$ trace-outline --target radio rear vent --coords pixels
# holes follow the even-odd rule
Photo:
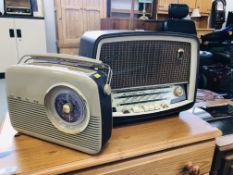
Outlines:
[[[44,106],[42,105],[20,100],[14,98],[8,97],[9,109],[11,121],[12,125],[16,128],[34,133],[40,134],[41,136],[45,136],[49,139],[50,138],[66,143],[76,146],[77,145],[87,148],[91,150],[98,151],[99,147],[101,144],[101,140],[96,138],[100,138],[101,131],[100,124],[100,118],[96,117],[90,117],[90,122],[87,128],[81,133],[67,136],[67,134],[62,132],[55,128],[49,120],[47,116],[46,110]]]
[[[189,82],[190,73],[191,55],[191,44],[186,42],[173,41],[151,40],[139,40],[137,41],[133,40],[131,41],[126,41],[106,43],[103,44],[100,51],[100,59],[105,63],[110,65],[113,70],[113,77],[111,85],[113,89],[125,88],[129,87],[144,86],[162,84],[167,84],[181,82]],[[179,58],[178,51],[180,50],[184,51],[182,57],[183,58]]]

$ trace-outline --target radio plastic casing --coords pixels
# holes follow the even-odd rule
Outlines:
[[[77,67],[49,64],[18,64],[20,65],[11,66],[6,73],[6,79],[8,102],[10,119],[13,126],[17,131],[51,142],[91,154],[96,154],[100,152],[111,136],[112,128],[112,118],[111,95],[104,94],[103,90],[106,80],[106,74],[100,71],[91,70]],[[90,118],[86,127],[82,132],[75,134],[69,134],[57,129],[50,120],[46,103],[46,97],[52,89],[57,87],[68,87],[81,94],[85,97],[90,113]],[[97,79],[94,74],[99,74]]]

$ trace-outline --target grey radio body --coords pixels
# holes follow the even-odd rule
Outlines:
[[[106,81],[106,74],[100,71],[74,66],[76,61],[80,57],[71,57],[64,55],[46,55],[42,57],[51,60],[46,63],[38,63],[20,64],[10,67],[6,72],[6,78],[8,102],[10,119],[13,126],[17,131],[45,140],[78,150],[91,154],[99,153],[110,137],[112,129],[112,118],[111,95],[104,94],[103,87]],[[85,114],[83,118],[76,122],[72,121],[71,115],[66,114],[58,108],[63,104],[64,100],[69,100],[74,103],[73,110],[80,115],[81,108],[79,109],[77,104],[82,102]],[[53,60],[61,59],[65,58],[67,59],[60,64],[54,64]],[[78,101],[73,97],[78,94],[78,95],[84,101]],[[63,62],[72,60],[75,60],[69,65],[64,65]],[[65,117],[69,116],[70,119],[59,117],[59,112]],[[66,95],[70,93],[72,94],[67,97]],[[41,58],[41,56],[37,56],[37,58]],[[59,93],[64,95],[59,96]],[[74,116],[78,117],[75,113]]]
[[[181,111],[189,108],[194,104],[196,92],[196,81],[198,69],[199,49],[198,39],[194,36],[190,36],[174,33],[167,33],[147,32],[141,31],[137,32],[133,31],[94,31],[87,32],[81,37],[80,50],[80,55],[96,59],[110,65],[113,71],[113,75],[111,84],[112,88],[112,100],[114,123],[117,124],[148,119],[160,116],[177,113]]]

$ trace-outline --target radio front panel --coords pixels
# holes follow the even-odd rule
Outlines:
[[[147,87],[141,88],[137,88],[129,90],[115,91],[112,94],[112,101],[113,111],[114,117],[128,116],[132,116],[146,114],[150,114],[156,112],[160,112],[166,110],[179,107],[176,105],[188,99],[185,91],[186,87],[185,89],[186,84],[172,84],[174,85],[154,86]]]

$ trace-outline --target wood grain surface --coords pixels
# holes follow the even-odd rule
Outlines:
[[[208,141],[208,142],[196,144],[168,151],[164,151],[154,154],[145,156],[131,160],[113,164],[114,165],[106,165],[85,170],[84,171],[72,172],[72,175],[185,175],[184,167],[188,164],[186,163],[191,162],[193,166],[198,166],[200,170],[200,174],[203,174],[209,172],[212,163],[214,150],[215,146],[215,141]]]
[[[187,112],[183,112],[178,116],[173,116],[165,118],[162,118],[147,122],[137,124],[114,128],[111,139],[103,150],[99,155],[93,156],[89,155],[70,149],[33,138],[28,136],[22,135],[14,137],[15,132],[9,122],[9,118],[7,118],[0,136],[0,172],[11,174],[52,174],[63,173],[82,169],[128,159],[131,159],[139,156],[143,156],[165,150],[172,149],[186,145],[197,143],[204,141],[211,140],[221,135],[221,132],[204,121],[193,115]]]

